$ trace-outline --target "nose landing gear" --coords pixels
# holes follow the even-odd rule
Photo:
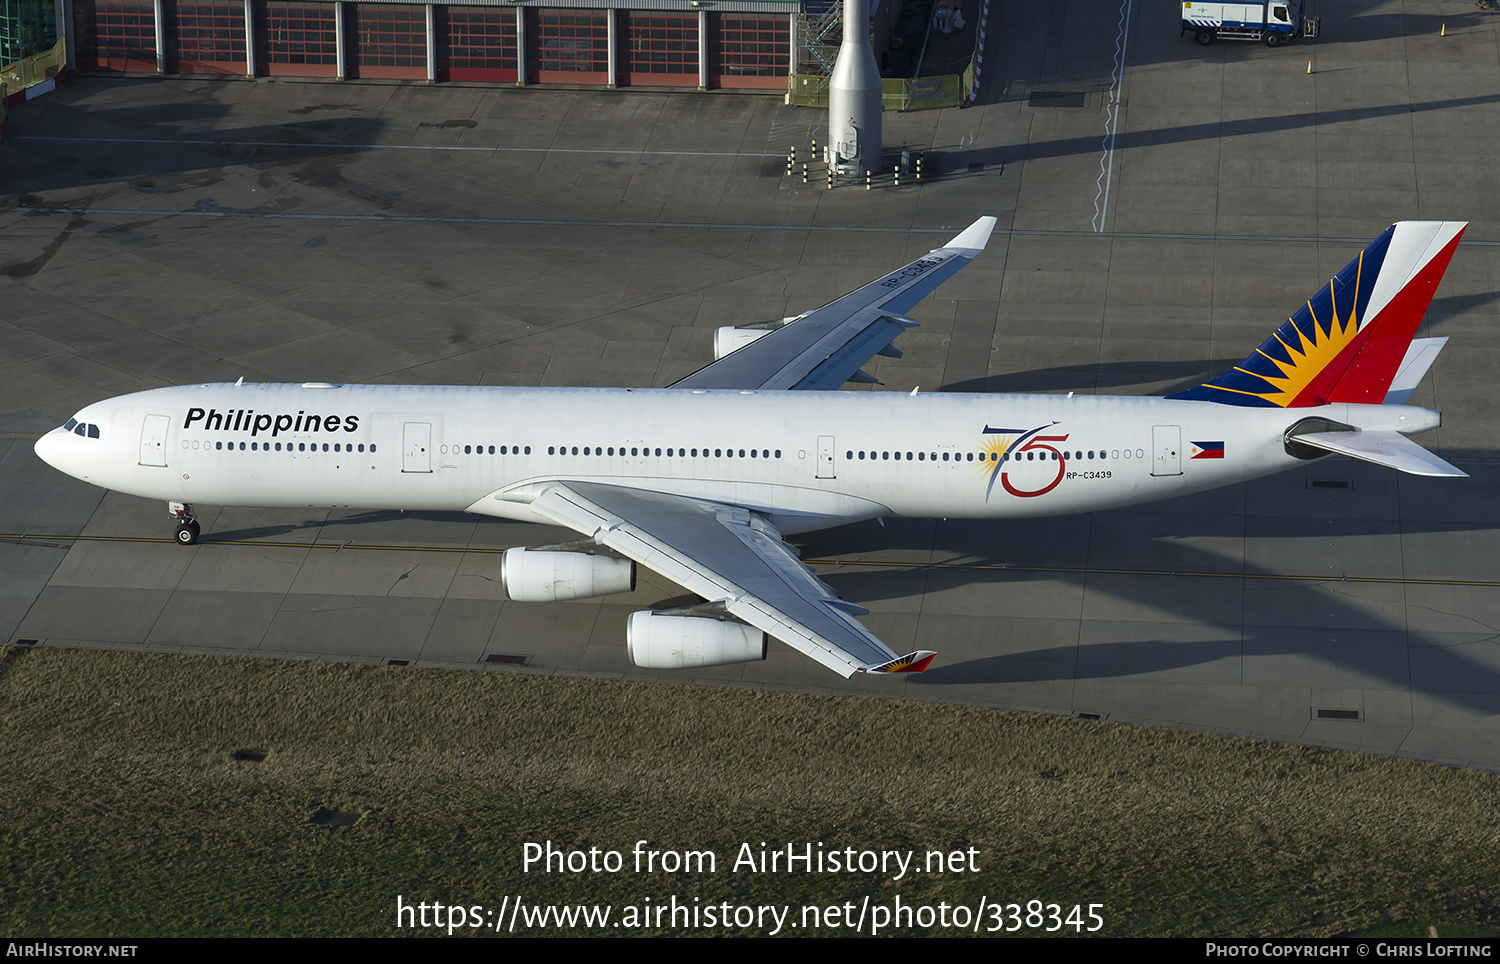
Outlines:
[[[173,502],[169,504],[169,512],[176,523],[174,538],[179,545],[193,545],[198,542],[200,533],[200,526],[191,513],[191,506],[186,504]]]

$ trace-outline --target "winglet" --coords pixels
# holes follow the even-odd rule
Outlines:
[[[978,219],[962,232],[944,245],[942,249],[956,249],[969,258],[974,257],[984,249],[997,223],[997,218],[993,216],[985,216]]]
[[[925,670],[936,655],[936,651],[917,651],[880,665],[867,669],[866,672],[890,673],[913,672],[919,673]]]

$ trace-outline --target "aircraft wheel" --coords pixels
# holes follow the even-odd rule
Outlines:
[[[200,532],[200,525],[195,521],[179,523],[175,531],[175,539],[179,545],[192,545],[198,543]]]
[[[1211,30],[1198,30],[1195,35],[1195,40],[1199,46],[1206,46],[1212,44],[1215,38],[1215,32]]]
[[[1282,38],[1278,32],[1267,32],[1263,39],[1263,43],[1269,48],[1273,48],[1281,44]]]

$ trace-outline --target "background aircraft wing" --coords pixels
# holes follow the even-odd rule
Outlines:
[[[996,217],[980,218],[945,245],[899,269],[793,321],[675,383],[672,388],[700,389],[835,390],[855,376],[870,358],[889,347],[896,336],[916,323],[904,314],[982,251],[995,225]]]
[[[847,678],[859,671],[921,671],[934,654],[926,651],[899,657],[850,614],[868,611],[843,601],[808,568],[765,517],[741,507],[598,483],[562,482],[549,485],[529,504],[541,516],[570,528],[681,585],[740,620],[784,642]]]

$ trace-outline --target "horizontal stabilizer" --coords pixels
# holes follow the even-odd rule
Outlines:
[[[1298,434],[1292,437],[1296,442],[1392,468],[1409,474],[1432,477],[1468,477],[1465,473],[1440,458],[1402,434],[1392,431],[1362,431],[1358,432],[1333,432]]]
[[[1383,400],[1383,404],[1405,405],[1413,392],[1446,344],[1447,337],[1413,339]]]

